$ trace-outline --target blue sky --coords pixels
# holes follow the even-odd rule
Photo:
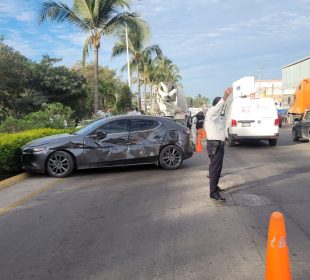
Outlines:
[[[281,79],[281,67],[299,59],[310,55],[310,0],[165,0],[145,0],[141,1],[133,0],[132,10],[138,12],[149,23],[152,33],[152,37],[149,44],[159,44],[165,54],[179,66],[186,95],[193,96],[200,94],[211,98],[217,95],[221,95],[224,89],[234,81],[244,76],[251,75],[259,76],[263,79]],[[52,23],[38,24],[38,11],[43,0],[0,0],[0,33],[4,35],[5,43],[12,46],[26,56],[37,61],[45,54],[63,59],[62,63],[68,66],[72,65],[81,58],[83,41],[86,35],[69,25]],[[100,64],[108,66],[118,71],[126,61],[125,57],[111,59],[111,50],[116,38],[104,38],[101,45],[100,56]],[[61,1],[71,5],[71,0]],[[123,74],[125,80],[127,74]]]

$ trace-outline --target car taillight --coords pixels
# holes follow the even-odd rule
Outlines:
[[[231,125],[233,127],[237,127],[237,121],[233,119],[232,118]]]
[[[277,126],[279,126],[280,122],[280,119],[278,118],[276,119],[275,120],[274,125]]]

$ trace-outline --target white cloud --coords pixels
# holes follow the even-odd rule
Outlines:
[[[0,17],[6,16],[7,17],[14,18],[19,21],[21,22],[25,22],[30,23],[35,20],[37,16],[35,13],[27,3],[29,1],[12,0],[0,3],[0,14],[2,14]]]

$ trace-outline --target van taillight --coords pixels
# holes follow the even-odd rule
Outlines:
[[[280,119],[278,118],[276,119],[275,120],[274,125],[277,126],[279,126],[280,122]]]
[[[237,127],[237,121],[233,119],[232,118],[231,125],[233,127]]]

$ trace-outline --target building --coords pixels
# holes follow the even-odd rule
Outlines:
[[[290,107],[293,99],[293,95],[294,91],[284,91],[283,84],[281,80],[255,80],[255,76],[248,76],[243,78],[233,83],[233,96],[236,97],[245,96],[249,96],[255,98],[266,97],[270,97],[274,99],[277,107],[282,108],[282,107],[286,108]]]
[[[295,90],[299,84],[303,79],[310,78],[310,56],[309,56],[298,61],[297,61],[283,67],[282,68],[282,72],[283,90],[287,92],[291,92],[293,94]]]
[[[272,97],[275,101],[279,107],[286,106],[288,105],[285,96],[283,96],[282,84],[282,80],[255,80],[254,76],[248,76],[243,78],[233,83],[233,96],[236,97],[245,96],[249,96],[254,98],[265,97]]]

